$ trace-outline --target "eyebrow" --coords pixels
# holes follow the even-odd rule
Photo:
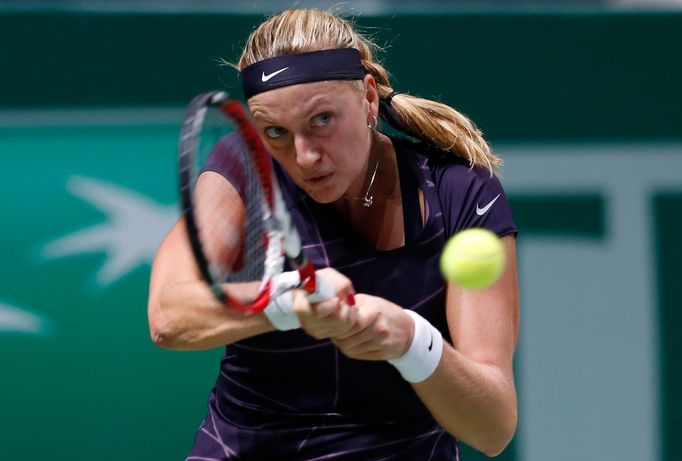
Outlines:
[[[262,110],[258,110],[252,113],[252,115],[253,119],[259,121],[269,122],[267,115],[263,114],[263,112]]]
[[[317,95],[307,101],[303,106],[303,112],[308,116],[312,115],[312,113],[316,112],[317,107],[322,104],[335,104],[328,99],[327,100],[327,95]]]
[[[270,117],[270,116],[265,109],[258,107],[257,106],[253,112],[252,110],[252,117],[255,121],[262,122],[268,124],[275,124]]]
[[[337,104],[330,100],[326,94],[317,94],[310,98],[301,105],[301,114],[306,117],[311,117],[312,115],[316,115],[317,107],[323,104]],[[254,120],[265,123],[274,125],[278,125],[278,122],[273,122],[265,108],[258,107],[251,113]]]

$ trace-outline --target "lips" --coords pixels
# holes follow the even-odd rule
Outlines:
[[[332,176],[332,173],[327,173],[325,174],[317,174],[317,175],[306,178],[304,178],[305,181],[312,184],[319,184],[325,181]]]

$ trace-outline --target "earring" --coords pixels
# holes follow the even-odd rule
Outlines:
[[[377,126],[378,124],[378,120],[376,115],[373,115],[372,118],[372,123],[368,123],[368,125],[367,125],[370,130],[374,130]]]

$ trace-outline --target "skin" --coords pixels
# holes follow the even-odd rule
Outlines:
[[[248,100],[254,119],[271,153],[296,183],[317,202],[333,204],[365,238],[379,249],[398,248],[404,244],[401,201],[379,198],[400,195],[394,148],[389,139],[368,127],[378,112],[378,95],[374,79],[368,74],[362,83],[338,81],[309,83],[285,87],[259,94]],[[490,455],[499,454],[510,441],[517,424],[517,403],[512,363],[518,332],[519,308],[514,237],[502,238],[508,261],[501,278],[491,287],[475,291],[463,290],[452,284],[447,285],[445,306],[453,345],[446,344],[439,364],[433,375],[412,387],[441,426],[464,442]],[[215,347],[274,330],[263,313],[244,318],[227,310],[215,300],[202,282],[190,251],[181,221],[170,232],[159,249],[152,270],[148,314],[152,338],[159,346],[170,349],[191,350]],[[361,360],[386,360],[399,357],[409,348],[414,328],[412,320],[401,307],[378,297],[354,293],[351,281],[333,269],[321,271],[337,289],[337,297],[311,306],[302,292],[295,294],[296,311],[304,330],[317,339],[330,338],[346,356]],[[365,208],[357,198],[365,193],[371,173],[378,159],[380,166],[371,192],[379,200],[370,208]],[[220,193],[229,198],[237,192],[224,186]],[[354,294],[354,305],[348,305],[349,294]],[[207,177],[206,182],[223,181],[216,177]],[[229,253],[232,248],[215,248]]]

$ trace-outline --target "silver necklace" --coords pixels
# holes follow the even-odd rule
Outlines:
[[[379,163],[379,159],[377,158],[373,172],[366,190],[362,197],[351,197],[347,195],[343,195],[344,198],[351,200],[362,200],[362,207],[368,208],[372,206],[374,202],[374,198],[373,195],[368,195],[374,183],[378,169]]]
[[[369,195],[369,193],[374,182],[378,168],[379,163],[379,159],[378,157],[369,184],[365,193],[363,197],[363,206],[367,208],[371,207],[373,203],[373,196]]]

